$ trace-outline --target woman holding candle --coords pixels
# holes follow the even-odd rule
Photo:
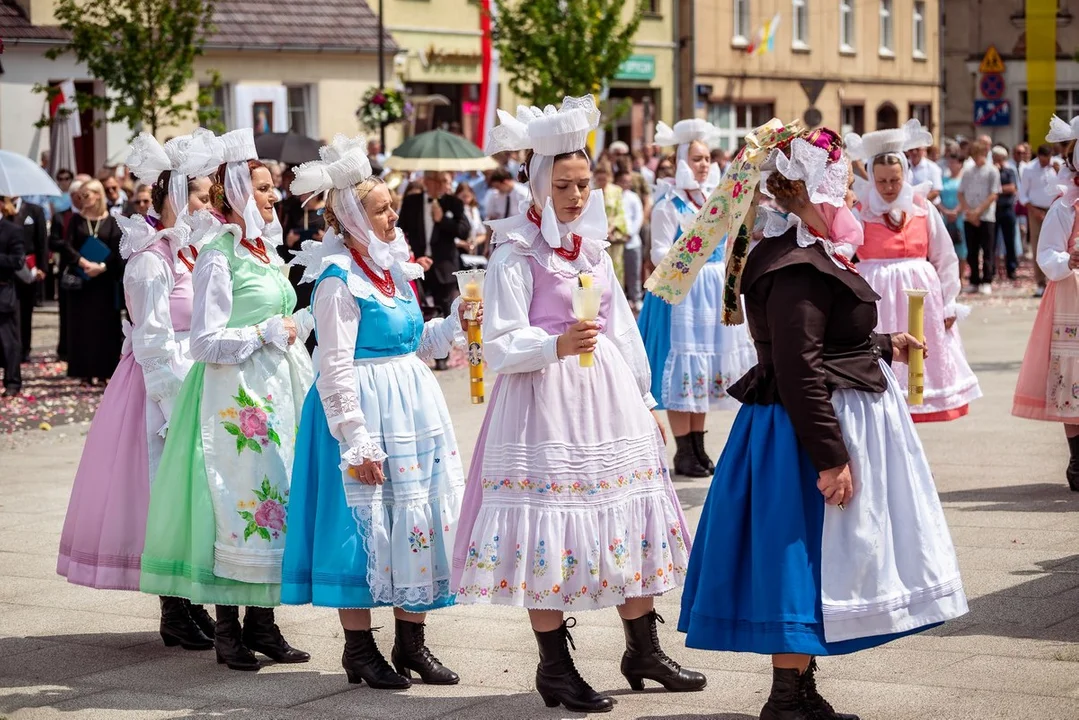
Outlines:
[[[291,318],[296,298],[275,248],[274,188],[269,171],[257,161],[252,132],[246,128],[218,138],[223,163],[214,175],[210,198],[227,223],[199,254],[193,270],[194,300],[191,327],[191,354],[195,363],[186,378],[175,405],[160,470],[152,488],[141,577],[142,591],[218,605],[215,641],[218,662],[237,670],[258,670],[254,649],[279,662],[306,662],[308,654],[290,647],[274,622],[273,607],[279,604],[282,556],[285,542],[295,430],[305,394],[312,383],[311,360],[303,346],[308,323]],[[248,606],[241,629],[238,605]]]
[[[783,212],[765,210],[764,237],[746,259],[749,244],[740,236],[727,260],[727,285],[744,293],[748,323],[761,361],[729,391],[743,403],[720,460],[703,512],[687,574],[679,625],[690,647],[772,655],[773,686],[760,720],[857,719],[835,712],[815,688],[815,656],[847,653],[878,645],[966,613],[967,607],[956,558],[928,463],[889,362],[906,359],[909,347],[922,347],[907,334],[877,335],[877,295],[835,245],[859,244],[861,232],[845,203],[848,167],[840,138],[827,128],[807,132],[797,127],[761,127],[733,164],[704,213],[728,214],[740,196],[764,184]],[[724,317],[741,322],[738,292],[724,296]],[[665,297],[694,279],[687,276],[656,287]],[[699,222],[687,232],[693,238],[722,231]]]
[[[627,641],[621,667],[632,688],[641,689],[646,678],[674,691],[697,690],[706,685],[704,675],[683,669],[660,649],[653,598],[679,585],[689,551],[688,531],[667,470],[663,436],[650,391],[648,363],[633,315],[606,250],[607,227],[602,196],[590,191],[591,174],[584,144],[600,118],[593,97],[566,98],[559,110],[519,107],[516,118],[500,110],[501,125],[492,130],[487,151],[530,150],[525,166],[534,203],[526,214],[490,223],[495,245],[485,281],[484,349],[489,369],[499,374],[473,458],[455,547],[453,583],[459,603],[511,605],[528,609],[541,655],[535,684],[546,704],[590,713],[611,710],[613,699],[596,693],[575,669],[569,647],[574,618],[563,618],[566,611],[618,607]],[[602,291],[597,320],[578,321],[571,300],[581,281]],[[575,356],[594,352],[591,368]],[[624,391],[634,383],[639,393]]]
[[[925,341],[934,352],[925,362],[923,400],[909,407],[915,422],[950,421],[967,415],[971,401],[982,396],[978,382],[966,359],[956,321],[964,308],[956,302],[961,287],[958,256],[941,214],[926,198],[927,185],[916,188],[906,181],[907,160],[904,151],[932,144],[932,136],[914,119],[902,128],[873,132],[864,136],[848,135],[847,140],[852,156],[865,161],[873,180],[864,185],[860,218],[864,226],[864,244],[857,249],[859,271],[879,295],[877,332],[899,332],[908,330],[908,298],[904,290],[921,289],[929,291],[925,299]],[[906,364],[897,364],[896,375],[904,392],[909,384]]]
[[[652,371],[651,390],[661,409],[665,409],[677,447],[673,466],[676,474],[692,477],[708,477],[715,467],[705,448],[705,423],[708,410],[737,407],[737,402],[727,396],[727,387],[752,367],[757,358],[750,338],[744,327],[727,327],[721,324],[718,306],[722,297],[724,243],[720,244],[696,279],[684,301],[673,307],[647,292],[638,321]],[[682,120],[672,128],[662,123],[657,124],[655,143],[678,146],[675,188],[655,204],[652,213],[652,262],[657,266],[704,204],[710,191],[719,183],[718,170],[711,165],[708,141],[718,130],[702,119]]]
[[[362,137],[352,140],[339,136],[321,152],[323,160],[299,166],[291,188],[294,193],[329,192],[325,216],[328,229],[322,243],[307,242],[296,263],[306,266],[304,282],[314,281],[313,312],[319,343],[317,379],[305,402],[298,435],[290,498],[289,539],[284,558],[282,598],[286,604],[311,604],[338,609],[346,643],[342,662],[351,684],[365,681],[373,688],[407,689],[413,670],[428,684],[457,684],[458,675],[441,664],[427,649],[424,632],[426,612],[451,605],[454,595],[450,583],[454,539],[464,486],[463,470],[446,402],[426,359],[446,356],[461,332],[462,301],[456,301],[454,317],[424,322],[418,302],[408,283],[424,271],[408,261],[409,248],[399,227],[388,189],[372,172]],[[373,637],[371,608],[394,607],[396,633],[390,668]]]
[[[207,135],[179,137],[162,146],[145,132],[136,138],[127,161],[128,169],[143,182],[151,184],[156,231],[142,215],[117,219],[124,233],[118,251],[125,262],[124,287],[130,324],[125,329],[125,352],[95,414],[75,479],[61,540],[57,571],[73,583],[97,588],[139,590],[140,558],[144,540],[151,483],[157,472],[175,399],[190,367],[189,334],[192,303],[190,264],[206,233],[193,231],[194,213],[209,204],[209,180],[206,176],[217,164],[203,161],[210,155]],[[192,650],[212,649],[213,624],[205,610],[181,598],[162,595],[160,633],[164,643]],[[203,146],[200,152],[191,152],[194,143]]]
[[[1012,414],[1020,417],[1063,424],[1070,450],[1070,457],[1065,476],[1072,491],[1079,492],[1079,214],[1075,211],[1079,198],[1079,149],[1076,142],[1079,137],[1079,117],[1073,118],[1070,125],[1054,115],[1046,141],[1053,143],[1067,143],[1064,166],[1060,171],[1061,195],[1050,207],[1045,217],[1037,243],[1037,261],[1048,281],[1027,346],[1014,396]]]

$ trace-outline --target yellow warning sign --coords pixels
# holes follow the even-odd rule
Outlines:
[[[995,46],[990,45],[982,59],[979,68],[979,73],[1003,73],[1006,69],[1003,61]]]

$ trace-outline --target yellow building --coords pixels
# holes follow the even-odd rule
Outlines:
[[[745,133],[774,116],[787,120],[802,118],[810,125],[823,125],[860,133],[902,125],[908,118],[917,118],[938,135],[940,104],[939,0],[697,0],[695,10],[697,112],[722,128],[724,148],[735,149]],[[769,51],[759,55],[746,52],[761,28],[778,15],[780,21]]]
[[[416,100],[415,131],[422,131],[434,127],[459,128],[468,137],[476,139],[482,71],[480,5],[474,0],[383,0],[384,24],[400,50],[395,58],[394,69],[400,81]],[[650,8],[640,24],[632,54],[610,84],[610,98],[629,98],[633,103],[630,111],[618,120],[614,138],[637,144],[649,140],[656,120],[675,120],[675,85],[674,0],[651,0]],[[520,101],[509,88],[509,68],[501,67],[499,107],[512,108]],[[368,1],[377,9],[377,0]]]

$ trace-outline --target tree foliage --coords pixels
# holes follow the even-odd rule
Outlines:
[[[105,95],[78,94],[79,107],[105,111],[108,121],[124,123],[134,132],[144,129],[156,134],[159,128],[189,119],[214,120],[214,113],[206,99],[177,101],[194,77],[194,60],[203,53],[204,36],[212,31],[213,3],[209,0],[58,0],[54,13],[61,27],[71,34],[71,44],[49,50],[46,55],[53,60],[69,52],[107,87]]]
[[[541,107],[550,104],[556,105],[566,96],[597,95],[631,53],[633,39],[645,9],[645,0],[495,0],[498,15],[493,38],[501,58],[501,67],[511,75],[510,86],[516,94]],[[623,10],[628,3],[634,5],[630,20],[623,22]]]

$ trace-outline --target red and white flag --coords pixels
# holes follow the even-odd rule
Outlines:
[[[49,109],[50,118],[55,118],[58,111],[62,109],[68,113],[67,119],[71,124],[73,138],[82,136],[78,105],[75,98],[76,92],[73,80],[69,79],[58,84],[59,91],[51,98]]]
[[[481,148],[485,146],[487,136],[495,124],[498,101],[499,77],[499,54],[493,43],[493,31],[497,18],[497,8],[493,0],[480,0],[480,28],[482,33],[481,48],[483,62],[479,114],[476,143]]]

